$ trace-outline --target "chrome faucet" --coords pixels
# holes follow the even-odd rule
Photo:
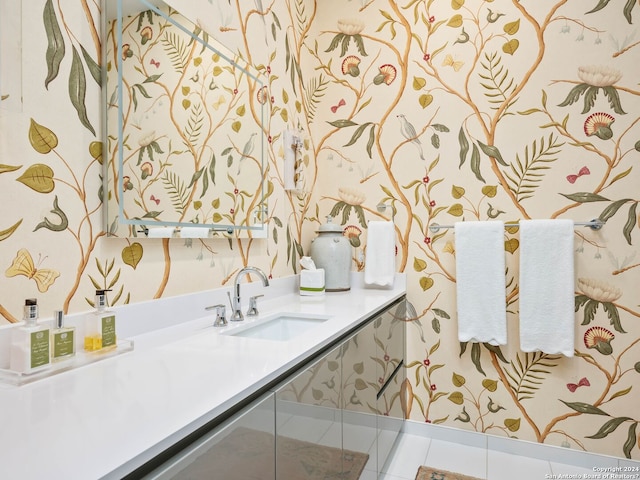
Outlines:
[[[231,302],[232,312],[230,319],[232,321],[242,321],[244,317],[241,310],[240,283],[240,279],[245,275],[252,273],[256,273],[262,280],[263,286],[269,286],[269,280],[265,273],[257,267],[248,266],[241,269],[235,277],[234,286],[234,296]]]

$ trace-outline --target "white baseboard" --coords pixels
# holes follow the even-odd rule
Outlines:
[[[403,433],[425,437],[436,440],[451,442],[478,448],[485,448],[510,454],[544,460],[554,463],[559,463],[577,466],[590,469],[596,466],[606,468],[640,467],[640,461],[587,452],[512,438],[499,437],[492,435],[410,420],[406,420],[403,427]]]

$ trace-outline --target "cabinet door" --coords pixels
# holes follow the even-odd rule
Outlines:
[[[269,393],[205,436],[196,441],[168,460],[144,478],[149,479],[200,480],[222,479],[227,480],[252,480],[275,479],[275,397],[273,393]]]
[[[370,478],[372,472],[375,476],[377,463],[376,454],[377,419],[376,408],[376,396],[380,387],[378,370],[373,360],[376,356],[375,327],[374,322],[370,321],[343,343],[342,360],[343,420],[343,447],[346,451],[367,453],[369,457],[364,469],[369,475],[360,478]]]
[[[378,414],[377,421],[378,432],[377,453],[377,470],[381,471],[401,430],[404,420],[404,415],[400,395],[401,387],[406,376],[404,364],[405,348],[405,334],[406,300],[402,301],[392,306],[380,315],[376,322],[376,343],[378,347],[376,360],[381,378],[384,378],[384,382],[377,396],[376,409]]]
[[[330,478],[350,478],[345,472],[361,470],[366,462],[366,455],[352,455],[343,451],[342,432],[342,417],[341,366],[342,344],[306,367],[276,390],[276,478],[280,480]]]

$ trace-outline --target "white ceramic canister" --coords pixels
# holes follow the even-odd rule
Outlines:
[[[317,268],[323,268],[325,272],[325,291],[329,292],[344,291],[350,290],[351,251],[351,246],[348,240],[343,234],[343,230],[341,226],[332,222],[332,217],[328,215],[326,224],[320,226],[317,232],[318,236],[312,242],[310,255],[314,262]]]

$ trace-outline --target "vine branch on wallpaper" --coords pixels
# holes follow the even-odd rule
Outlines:
[[[11,323],[17,323],[21,320],[19,320],[15,317],[7,310],[0,304],[0,315],[4,317],[6,319]]]

